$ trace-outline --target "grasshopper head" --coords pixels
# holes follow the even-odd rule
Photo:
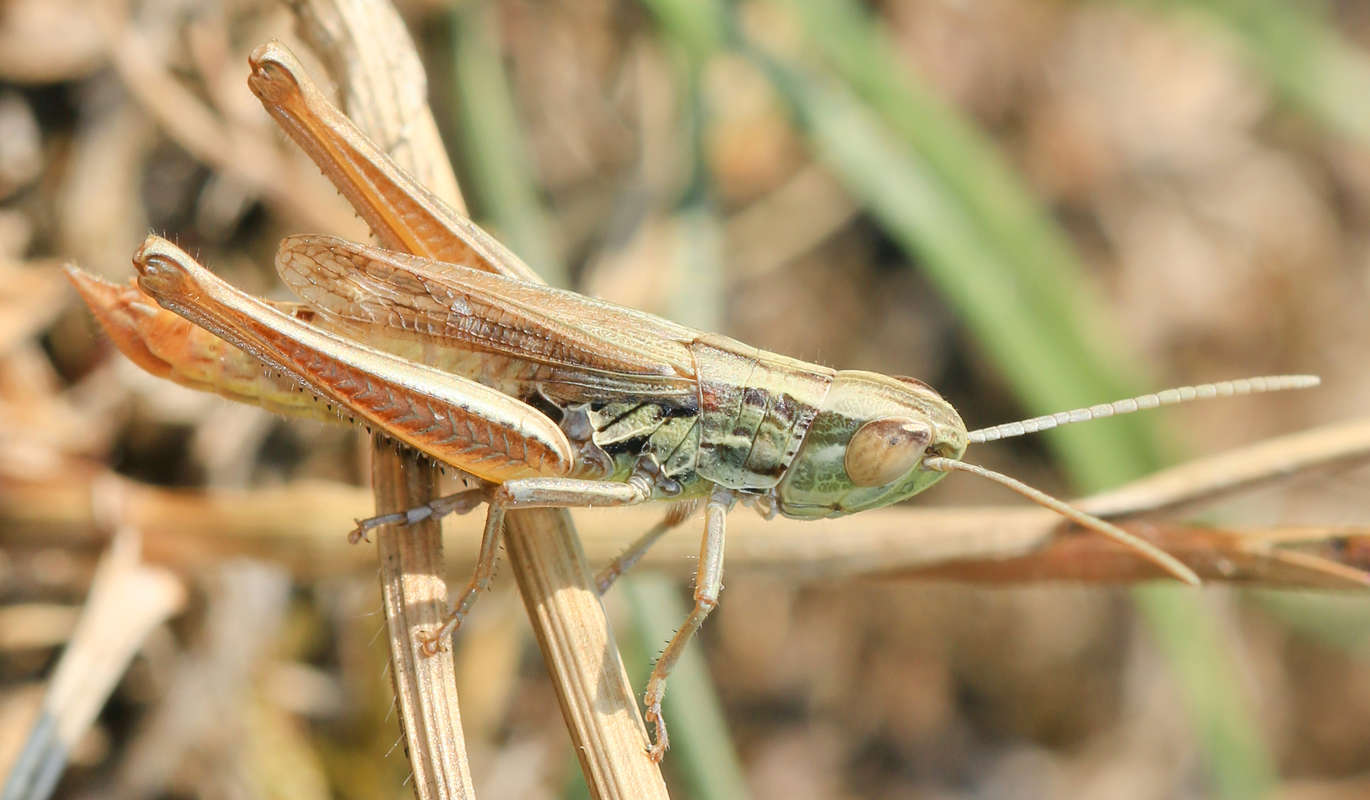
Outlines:
[[[777,488],[778,509],[788,517],[807,518],[838,516],[894,503],[922,491],[946,474],[922,467],[925,455],[959,459],[967,444],[967,431],[957,412],[931,388],[916,380],[859,371],[839,371],[800,448]]]

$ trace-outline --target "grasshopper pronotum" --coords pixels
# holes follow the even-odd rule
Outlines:
[[[960,460],[967,445],[1189,399],[1298,388],[1317,384],[1310,376],[1278,376],[1189,387],[974,431],[941,396],[920,381],[804,363],[640,312],[538,284],[534,273],[490,236],[436,200],[326,102],[285,49],[269,44],[253,52],[250,86],[286,131],[314,158],[387,246],[415,256],[323,236],[290,236],[277,251],[276,268],[307,309],[266,303],[230,287],[166,240],[150,236],[134,257],[139,289],[108,286],[73,268],[71,277],[121,349],[146,369],[184,383],[289,412],[308,408],[287,390],[302,391],[477,480],[475,487],[415,509],[359,522],[354,540],[378,525],[409,522],[489,504],[476,571],[441,628],[427,632],[424,647],[432,652],[454,632],[492,575],[506,511],[526,507],[620,506],[660,500],[673,504],[663,519],[601,573],[603,591],[664,532],[703,506],[706,523],[691,614],[662,652],[643,698],[656,738],[649,754],[659,760],[669,743],[661,710],[666,680],[683,647],[716,604],[721,587],[726,514],[739,499],[765,513],[815,520],[892,504],[922,491],[953,470],[989,477],[1081,525],[1125,544],[1181,581],[1199,582],[1192,570],[1154,545],[1008,477]],[[182,318],[156,311],[141,292]],[[256,376],[263,364],[285,379]]]

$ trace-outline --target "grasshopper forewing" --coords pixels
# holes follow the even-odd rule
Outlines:
[[[429,194],[326,102],[283,48],[270,44],[253,53],[251,86],[280,123],[320,165],[387,246],[422,255],[408,255],[323,236],[295,236],[281,243],[277,271],[307,307],[265,303],[233,289],[167,241],[152,236],[134,257],[141,289],[180,318],[159,313],[134,289],[108,286],[73,270],[73,279],[122,349],[154,374],[292,412],[304,403],[283,399],[280,379],[246,380],[244,363],[264,364],[316,398],[481,481],[481,486],[402,514],[362,521],[357,530],[469,509],[482,500],[489,505],[476,571],[443,627],[429,633],[425,646],[433,650],[459,625],[479,590],[491,579],[505,512],[515,508],[609,506],[664,500],[673,504],[662,523],[647,532],[600,578],[603,589],[658,537],[703,504],[706,519],[692,612],[658,659],[643,698],[657,737],[650,754],[659,760],[668,743],[661,707],[667,676],[685,644],[716,604],[721,589],[725,516],[738,499],[770,514],[813,520],[888,505],[922,491],[950,471],[967,471],[995,480],[1103,535],[1123,542],[1176,578],[1197,583],[1194,571],[1154,546],[1019,482],[960,460],[967,444],[1189,399],[1311,386],[1315,377],[1279,376],[1185,388],[969,433],[953,407],[920,381],[812,365],[616,305],[540,285],[531,271],[495,240]],[[160,340],[179,325],[184,343],[168,348]],[[232,368],[207,366],[211,354]],[[200,328],[235,346],[232,353]]]

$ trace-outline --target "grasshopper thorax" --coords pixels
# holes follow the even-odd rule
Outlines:
[[[787,516],[801,518],[837,516],[894,503],[924,490],[942,477],[943,473],[921,467],[925,455],[959,459],[967,445],[967,429],[954,408],[923,382],[862,371],[840,371],[837,375],[797,454],[776,489],[777,508]]]

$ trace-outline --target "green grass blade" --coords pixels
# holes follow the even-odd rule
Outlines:
[[[481,210],[503,241],[551,285],[567,286],[567,271],[554,246],[554,231],[542,209],[509,86],[497,47],[500,40],[494,6],[482,0],[458,4],[449,14],[454,40],[454,80],[458,96],[456,111],[463,153],[459,161],[471,174],[466,183],[472,187]]]
[[[995,250],[991,231],[984,230],[919,155],[900,145],[868,111],[843,92],[770,61],[773,79],[791,100],[820,157],[829,163],[886,229],[920,264],[945,297],[956,307],[1030,411],[1037,413],[1069,407],[1081,397],[1119,395],[1108,387],[1124,385],[1113,369],[1100,360],[1082,316],[1032,302],[1035,295],[1021,287],[1048,278],[1035,272],[1032,264],[1013,259],[1011,249]],[[1192,597],[1175,589],[1159,588],[1137,595],[1151,633],[1176,670],[1206,750],[1215,785],[1224,797],[1258,797],[1272,784],[1271,759],[1251,717],[1246,698],[1227,677],[1236,667],[1217,646],[1214,626]],[[1098,425],[1062,429],[1053,446],[1078,484],[1091,487],[1122,480],[1158,463],[1146,426],[1102,428]]]
[[[1132,596],[1183,693],[1188,712],[1204,750],[1215,796],[1237,800],[1267,797],[1277,784],[1275,763],[1250,710],[1250,701],[1236,677],[1244,673],[1235,659],[1221,644],[1223,637],[1212,615],[1205,612],[1188,590],[1157,585],[1133,589]]]
[[[1070,246],[986,136],[921,84],[909,77],[888,38],[865,9],[848,0],[786,0],[804,24],[808,41],[821,55],[825,63],[906,146],[921,156],[923,166],[936,175],[940,188],[976,222],[982,235],[997,249],[1011,248],[1013,262],[1037,281],[1022,288],[1042,310],[1069,320],[1086,317],[1099,305],[1082,278],[1084,271]],[[1085,318],[1083,330],[1096,331],[1106,328]]]
[[[877,27],[853,4],[839,0],[798,0],[792,4],[806,25],[810,43],[845,81],[847,87],[752,49],[751,53],[787,101],[813,149],[956,308],[1030,413],[1044,413],[1130,393],[1134,385],[1116,357],[1118,337],[1099,317],[1097,300],[1084,290],[1084,273],[1064,240],[982,135],[904,73]],[[1207,752],[1216,788],[1226,797],[1260,796],[1273,782],[1270,759],[1240,691],[1228,678],[1235,668],[1219,646],[1215,629],[1188,594],[1160,587],[1138,595],[1139,607],[1182,683]],[[1157,466],[1163,460],[1153,424],[1142,416],[1082,428],[1061,428],[1049,441],[1079,486],[1091,488],[1120,482]],[[718,5],[647,0],[666,25],[731,32]]]
[[[961,314],[989,356],[1033,413],[1073,407],[1085,400],[1115,398],[1129,394],[1131,385],[1101,356],[1081,314],[1054,305],[1046,309],[1032,300],[1040,296],[1070,297],[1076,293],[1067,274],[1039,275],[1001,250],[923,156],[902,145],[871,112],[840,86],[758,55],[781,94],[788,99],[818,158],[828,165]],[[1155,464],[1158,458],[1138,443],[1148,441],[1151,424],[1142,417],[1126,417],[1084,429],[1065,427],[1050,441],[1075,475],[1088,476],[1087,484],[1104,485],[1122,480]]]

